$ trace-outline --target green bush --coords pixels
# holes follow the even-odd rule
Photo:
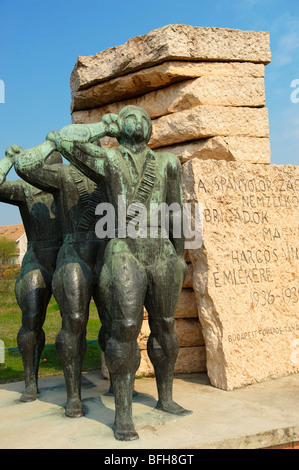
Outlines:
[[[7,238],[3,236],[1,236],[0,241],[0,277],[2,278],[4,274],[8,267],[10,267],[12,260],[16,255],[17,251],[17,247],[16,242]]]

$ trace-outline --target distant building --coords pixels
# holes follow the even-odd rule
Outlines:
[[[15,224],[17,225],[0,226],[0,238],[5,237],[10,240],[16,241],[17,249],[16,256],[13,262],[17,265],[21,265],[24,256],[27,250],[27,238],[23,224]]]

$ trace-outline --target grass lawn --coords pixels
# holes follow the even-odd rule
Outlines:
[[[5,351],[5,363],[0,363],[0,383],[17,380],[23,380],[23,366],[21,356],[17,348],[17,334],[21,326],[21,312],[14,295],[14,287],[15,281],[11,280],[0,280],[0,340],[4,341],[4,347],[11,349]],[[56,354],[55,347],[55,338],[61,327],[61,319],[59,310],[55,300],[52,296],[48,309],[44,329],[46,337],[46,343],[40,364],[39,372],[39,376],[43,377],[63,374],[60,362]],[[100,327],[100,322],[93,300],[90,309],[90,314],[87,329],[87,351],[84,359],[83,368],[84,371],[100,368],[101,360],[101,352],[97,340],[98,334]]]

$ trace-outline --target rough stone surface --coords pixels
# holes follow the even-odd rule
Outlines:
[[[204,104],[210,105],[254,107],[261,107],[265,106],[265,97],[264,78],[242,77],[224,77],[204,76],[196,79],[186,80],[152,92],[146,93],[140,96],[120,101],[114,100],[114,102],[97,108],[98,113],[102,115],[106,113],[118,113],[125,105],[136,105],[142,107],[149,115],[153,119],[161,116],[180,111]]]
[[[176,143],[203,138],[215,136],[230,136],[265,137],[269,137],[268,110],[265,108],[258,108],[215,106],[211,106],[203,105],[187,110],[179,112],[153,120],[153,130],[149,145],[153,148],[170,145]]]
[[[198,318],[184,318],[180,319],[175,319],[175,330],[178,336],[179,348],[184,347],[204,346],[204,341],[201,326],[199,322]],[[150,329],[149,324],[147,319],[144,319],[140,333],[138,339],[139,348],[142,350],[147,350],[147,341],[150,334]]]
[[[218,28],[195,27],[186,25],[168,25],[141,36],[130,38],[125,44],[111,48],[91,56],[78,58],[71,75],[71,89],[73,93],[80,90],[117,76],[125,75],[131,72],[156,65],[163,62],[173,60],[204,61],[213,61],[269,63],[271,59],[269,33],[265,32],[244,31]]]
[[[209,138],[193,141],[171,146],[154,149],[157,151],[165,151],[173,153],[178,156],[182,164],[183,164],[193,158],[199,158],[204,160],[209,159],[232,161],[240,161],[254,163],[270,163],[271,153],[269,138],[262,138],[235,136],[218,136]]]
[[[200,346],[204,346],[204,340],[200,323],[198,318],[187,318],[183,319],[175,319],[175,330],[178,336],[179,348],[191,347]]]
[[[190,288],[183,288],[180,295],[177,306],[174,316],[176,318],[197,318],[198,315],[197,310],[197,305],[194,291],[191,285],[192,281],[188,281]],[[185,250],[185,259],[187,263],[191,263],[188,253],[189,250]],[[143,317],[144,319],[148,318],[148,313],[144,307],[144,313]],[[192,268],[192,277],[193,275],[193,267],[189,268],[191,273]]]
[[[204,372],[206,371],[206,354],[204,346],[199,346],[195,347],[189,347],[179,348],[178,357],[175,366],[174,370],[175,374],[187,373]],[[141,350],[141,361],[139,369],[137,371],[136,376],[154,376],[154,370],[152,365],[148,357],[146,350]]]
[[[166,62],[149,68],[143,69],[127,75],[115,78],[80,91],[72,92],[72,104],[71,108],[72,112],[78,110],[100,107],[106,104],[127,99],[156,90],[180,81],[200,77],[223,77],[264,78],[264,65],[254,63],[240,62],[184,62],[178,61],[176,62]]]
[[[195,294],[193,290],[194,289],[187,289],[183,288],[181,293],[175,313],[175,318],[197,318],[198,314],[197,313],[197,306]]]
[[[265,104],[265,99],[264,78],[234,77],[216,77],[206,76],[178,83],[163,89],[146,94],[140,97],[129,100],[123,104],[134,104],[141,107],[146,110],[152,119],[165,115],[192,108],[199,105],[232,106],[255,107],[263,107]]]
[[[188,262],[187,265],[188,270],[186,278],[183,285],[183,288],[193,288],[193,268],[192,263]]]
[[[299,294],[298,283],[299,249],[298,245],[299,227],[299,167],[267,165],[194,159],[183,165],[183,185],[185,201],[203,204],[203,244],[200,250],[188,250],[194,269],[193,281],[206,348],[208,373],[212,384],[222,389],[229,390],[263,380],[299,372]]]

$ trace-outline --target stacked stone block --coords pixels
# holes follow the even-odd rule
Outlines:
[[[265,105],[264,68],[270,60],[269,33],[213,28],[203,28],[184,25],[168,25],[143,36],[132,38],[124,45],[114,47],[89,57],[79,57],[71,75],[72,108],[72,123],[87,123],[96,122],[107,112],[118,112],[124,105],[135,104],[144,108],[153,120],[153,131],[149,146],[157,150],[169,150],[176,154],[183,163],[194,157],[205,159],[211,158],[232,161],[244,161],[254,163],[270,163],[270,153],[268,112]],[[113,146],[115,142],[106,139],[105,144]]]
[[[132,104],[140,106],[146,110],[152,119],[153,131],[149,146],[156,151],[168,150],[178,156],[182,164],[194,158],[270,164],[270,151],[268,113],[265,107],[264,68],[270,61],[269,33],[215,28],[205,28],[182,25],[169,25],[142,36],[132,38],[126,43],[88,57],[79,57],[71,74],[71,89],[72,99],[71,110],[73,123],[95,123],[106,113],[116,113],[125,105]],[[179,341],[179,351],[175,373],[206,371],[206,354],[192,282],[192,267],[186,251],[185,255],[189,270],[175,314],[175,327]],[[139,338],[142,360],[137,375],[150,375],[154,373],[146,352],[146,346],[149,330],[146,310],[143,325]],[[114,147],[118,144],[114,139],[104,138],[101,145]]]

